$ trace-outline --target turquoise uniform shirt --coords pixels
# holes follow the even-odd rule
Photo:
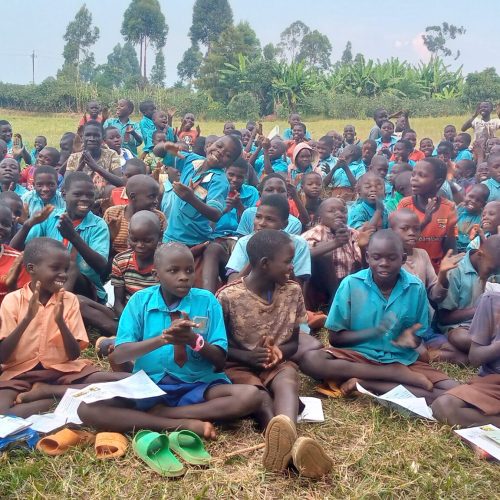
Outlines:
[[[295,252],[293,260],[294,274],[296,277],[307,278],[311,276],[311,263],[310,250],[308,244],[305,239],[300,236],[294,235],[289,235],[295,247]],[[246,249],[248,241],[254,234],[250,234],[243,237],[238,240],[229,260],[226,266],[227,270],[233,270],[239,273],[245,268],[249,261]]]
[[[388,165],[388,173],[391,173],[393,166],[398,162],[394,161],[390,161]],[[409,166],[413,167],[417,164],[416,163],[414,160],[410,160],[410,159],[405,163],[408,163]]]
[[[331,155],[330,156],[324,159],[319,161],[318,165],[318,169],[322,170],[322,175],[323,177],[329,173],[335,166],[338,160],[338,158]],[[365,171],[366,169],[366,165],[362,162],[365,167]]]
[[[107,260],[109,259],[110,241],[110,236],[108,227],[105,221],[91,212],[89,212],[75,229],[78,234],[89,247]],[[66,212],[63,208],[53,211],[46,220],[41,223],[36,225],[31,229],[26,238],[26,243],[31,240],[37,237],[48,237],[62,242],[63,238],[58,229],[59,219],[62,214]],[[96,288],[99,299],[103,302],[108,298],[103,286],[99,273],[88,265],[81,255],[77,252],[76,261],[81,273],[85,276],[93,283]],[[67,248],[70,252],[73,247],[69,242]]]
[[[111,126],[118,129],[122,138],[122,147],[129,150],[134,156],[138,155],[137,147],[142,143],[142,141],[138,141],[130,134],[129,141],[125,142],[124,139],[127,127],[132,126],[134,130],[138,135],[142,137],[140,124],[136,122],[132,122],[129,118],[126,123],[121,122],[121,120],[117,117],[115,118],[111,118],[106,120],[103,127],[106,128]]]
[[[274,172],[281,173],[288,173],[288,164],[281,156],[276,159],[271,161],[271,165]],[[264,156],[262,155],[257,158],[254,164],[254,169],[259,180],[262,176],[266,175],[264,169]]]
[[[349,187],[353,188],[350,182],[344,169],[339,167],[334,173],[331,181],[329,186],[336,187]],[[364,163],[361,159],[360,161],[350,163],[348,167],[351,171],[355,178],[357,180],[366,173],[366,168]]]
[[[241,217],[240,221],[236,230],[236,234],[242,236],[248,235],[254,232],[254,224],[255,216],[257,211],[257,207],[250,207],[244,211]],[[288,224],[284,231],[289,234],[300,235],[302,232],[302,224],[299,219],[294,216],[290,214],[288,218]]]
[[[156,127],[152,119],[145,116],[139,121],[139,125],[144,144],[143,149],[144,152],[151,152],[153,148],[153,143],[152,138],[153,134],[156,130]]]
[[[29,192],[29,190],[24,187],[20,184],[16,183],[14,187],[13,192],[15,193],[22,198],[23,195]],[[0,192],[2,192],[3,191],[1,185],[0,186]]]
[[[166,218],[167,222],[169,221],[173,200],[176,196],[173,190],[173,186],[169,179],[167,179],[163,182],[164,190],[161,202],[160,209],[164,214]]]
[[[456,156],[454,160],[456,162],[462,160],[473,160],[473,156],[470,150],[468,149],[464,149],[458,151]]]
[[[495,180],[491,178],[488,179],[482,182],[484,184],[489,188],[490,192],[487,202],[493,201],[500,201],[500,182]]]
[[[46,205],[53,205],[57,209],[61,209],[65,210],[66,206],[65,200],[62,196],[58,190],[55,194],[46,204],[34,189],[24,194],[21,198],[24,204],[28,205],[28,210],[30,218],[36,211],[42,210]]]
[[[347,225],[354,229],[359,229],[365,222],[369,222],[375,213],[376,209],[375,204],[371,204],[362,199],[359,199],[351,205],[348,210],[348,216]],[[388,229],[388,212],[384,205],[382,216],[382,229]]]
[[[293,138],[293,132],[291,128],[288,128],[283,131],[283,140],[292,140]],[[310,132],[306,131],[305,136],[306,139],[309,140],[311,139],[311,135]]]
[[[215,297],[211,292],[193,287],[175,308],[170,309],[164,301],[160,285],[156,285],[136,292],[129,300],[120,317],[115,345],[142,341],[160,336],[164,329],[170,328],[171,322],[170,313],[176,311],[185,313],[192,319],[199,317],[207,318],[207,323],[202,331],[196,331],[203,337],[206,342],[218,347],[227,353],[228,346],[226,333],[221,306]],[[133,373],[144,370],[153,381],[159,383],[167,374],[187,383],[203,382],[208,383],[222,379],[229,381],[223,372],[215,372],[212,364],[189,346],[185,346],[187,357],[185,364],[181,367],[174,361],[174,347],[171,343],[158,348],[136,359],[134,364]]]
[[[391,138],[390,143],[383,143],[382,140],[382,136],[375,140],[375,141],[377,145],[377,151],[378,151],[382,149],[388,149],[392,152],[393,152],[394,146],[398,141],[398,137],[393,135]]]
[[[341,283],[336,293],[325,324],[326,328],[335,332],[347,330],[356,331],[377,327],[384,318],[390,325],[389,330],[353,346],[343,348],[358,352],[367,358],[382,363],[390,363],[397,362],[407,365],[414,363],[418,357],[418,352],[414,349],[396,346],[391,343],[406,329],[419,322],[422,326],[415,334],[422,338],[428,328],[429,307],[425,287],[419,279],[403,269],[400,270],[399,278],[388,299],[383,295],[373,279],[371,269],[364,269],[352,275],[347,276]]]
[[[176,164],[181,173],[180,181],[188,187],[191,182],[198,186],[193,190],[196,196],[209,206],[215,208],[222,213],[225,207],[225,203],[229,190],[229,183],[223,170],[214,168],[198,173],[199,168],[206,159],[193,153],[185,153],[185,158],[177,160]],[[213,222],[200,213],[190,204],[175,195],[172,200],[171,213],[176,215],[169,218],[169,222],[163,238],[164,242],[175,241],[189,246],[193,246],[213,239]]]
[[[223,214],[216,225],[213,236],[215,238],[220,237],[235,236],[239,224],[238,215],[236,208],[232,208],[229,212]],[[246,208],[254,207],[259,199],[259,191],[254,187],[249,185],[243,184],[240,191],[240,198],[243,205]]]
[[[464,207],[458,207],[457,212],[457,227],[458,231],[457,246],[457,250],[460,252],[466,251],[467,248],[470,242],[469,234],[471,230],[473,225],[477,224],[479,225],[481,221],[481,214],[472,214]]]

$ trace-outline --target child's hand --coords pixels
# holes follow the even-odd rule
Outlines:
[[[57,227],[62,237],[66,239],[71,242],[72,242],[77,235],[75,228],[67,213],[63,213],[59,219],[59,223]]]
[[[376,228],[367,222],[366,221],[358,230],[357,243],[360,248],[365,248],[368,246],[370,238],[376,231]]]
[[[9,269],[5,278],[5,284],[6,288],[10,291],[14,291],[17,287],[17,281],[19,277],[20,273],[22,269],[23,259],[23,255],[22,253],[18,256],[17,256]]]
[[[240,193],[236,192],[234,196],[233,197],[229,197],[229,195],[226,199],[226,207],[227,211],[231,211],[234,208],[238,210],[244,208],[241,200]]]
[[[18,158],[21,155],[24,148],[22,138],[20,134],[16,133],[14,136],[13,143],[12,154],[14,158]]]
[[[82,155],[80,157],[76,171],[83,171],[86,165],[87,165],[85,157],[85,153],[86,152],[82,151]]]
[[[84,151],[82,155],[84,159],[85,164],[92,170],[94,171],[99,168],[99,167],[96,161],[88,151]]]
[[[412,326],[404,330],[396,339],[391,341],[392,344],[399,347],[406,348],[416,349],[420,345],[420,341],[415,334],[422,326],[420,323],[417,323]]]
[[[174,181],[173,184],[173,192],[183,200],[189,203],[189,202],[194,200],[195,196],[194,191],[191,186],[187,186],[183,184],[179,181]]]
[[[39,281],[34,282],[34,290],[32,295],[29,301],[27,310],[26,317],[30,322],[35,318],[37,313],[39,309],[40,304],[39,300],[40,288],[41,285]]]
[[[451,270],[457,268],[459,263],[465,255],[465,253],[461,253],[453,256],[453,251],[451,248],[446,254],[441,261],[439,269],[439,273],[446,273]]]
[[[180,318],[173,321],[168,329],[163,330],[161,336],[165,343],[165,344],[180,345],[193,345],[196,339],[196,335],[192,330],[192,328],[197,328],[199,325],[190,320],[186,313],[182,312]]]
[[[264,150],[265,151],[269,151],[269,150],[271,143],[270,139],[266,138],[265,137],[262,141],[262,147]]]
[[[134,130],[133,126],[129,124],[129,126],[128,124],[125,130],[125,133],[129,134],[133,132]]]
[[[109,231],[110,233],[110,240],[113,242],[119,233],[121,225],[121,223],[120,225],[121,220],[120,218],[116,216],[111,216],[107,222]]]
[[[167,116],[170,120],[171,119],[173,118],[177,111],[178,110],[174,107],[167,108],[167,112],[166,110]]]
[[[159,143],[164,147],[165,151],[181,159],[185,159],[185,156],[181,154],[181,152],[183,148],[183,143],[174,143],[169,141],[165,141],[167,142]]]
[[[437,210],[438,198],[436,197],[432,197],[434,198],[429,198],[428,201],[425,211],[425,219],[430,221],[432,218],[433,213]]]
[[[343,225],[335,229],[335,240],[337,244],[337,248],[341,247],[345,245],[349,242],[349,238],[350,234],[348,229],[347,226]]]
[[[256,368],[261,370],[266,368],[271,360],[271,356],[268,347],[258,346],[251,351],[247,352],[247,362],[251,367]]]
[[[281,350],[276,346],[273,338],[266,336],[264,339],[264,345],[268,350],[269,355],[269,359],[268,363],[264,367],[265,369],[269,369],[281,362],[283,358],[283,354]]]
[[[25,222],[30,228],[46,220],[55,208],[53,205],[47,205],[41,210],[37,211]]]
[[[289,199],[295,199],[298,197],[297,188],[292,184],[288,182],[286,182],[287,190],[287,194]]]
[[[195,130],[196,129],[197,136],[198,138],[201,134],[201,129],[199,125],[196,125],[196,126]]]
[[[63,301],[64,297],[64,288],[62,288],[57,292],[57,296],[56,303],[54,309],[54,319],[57,325],[58,325],[65,320],[63,320],[64,310],[64,305]]]

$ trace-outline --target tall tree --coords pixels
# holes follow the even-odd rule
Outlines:
[[[158,52],[165,45],[168,32],[168,28],[158,0],[132,0],[124,15],[121,32],[127,42],[140,46],[139,56],[141,72],[145,80],[147,77],[147,51],[148,45],[153,45]]]
[[[452,24],[445,22],[443,22],[441,26],[438,25],[425,27],[426,34],[423,34],[422,37],[424,44],[430,52],[436,55],[441,55],[445,57],[453,56],[456,61],[460,55],[460,50],[458,50],[454,53],[446,44],[451,40],[455,40],[457,37],[466,33],[466,29],[462,26],[458,27]]]
[[[233,25],[233,14],[230,6],[228,0],[196,0],[193,9],[192,25],[189,32],[189,35],[193,44],[201,43],[207,47],[207,52],[210,52],[212,45],[224,31]]]
[[[296,57],[297,62],[304,61],[308,67],[324,70],[328,69],[331,65],[331,58],[332,46],[327,36],[315,30],[304,35],[301,41],[299,51]]]
[[[94,57],[92,53],[89,49],[99,39],[99,28],[92,25],[92,15],[84,4],[76,14],[74,20],[69,23],[63,38],[66,43],[63,50],[64,63],[59,76],[64,76],[80,80],[80,66],[84,64],[86,76],[91,76],[92,69],[94,64]]]
[[[353,59],[352,49],[352,45],[351,41],[348,41],[342,54],[341,59],[341,64],[348,64],[352,63]]]
[[[298,52],[303,38],[310,32],[310,28],[300,20],[294,22],[281,33],[279,46],[285,56],[287,53],[291,62],[295,61]]]
[[[165,58],[162,49],[159,49],[156,54],[155,58],[155,62],[151,70],[150,79],[151,83],[159,87],[164,87],[165,83],[166,73],[165,62]]]
[[[189,86],[192,86],[193,80],[197,78],[199,74],[200,69],[203,60],[203,56],[197,44],[194,44],[184,52],[183,57],[181,61],[177,66],[177,70],[178,76],[183,82],[187,82]]]
[[[119,43],[114,47],[112,51],[107,57],[107,63],[99,66],[96,69],[95,81],[98,85],[111,88],[130,87],[138,84],[141,78],[141,74],[139,64],[135,50],[131,43],[127,42],[122,47]]]

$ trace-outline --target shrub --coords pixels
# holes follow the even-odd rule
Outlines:
[[[259,108],[260,110],[259,102],[253,94],[249,92],[241,92],[243,93],[236,94],[230,101],[227,107],[227,118],[234,120],[241,119],[254,120],[259,118]]]

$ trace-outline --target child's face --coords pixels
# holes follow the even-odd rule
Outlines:
[[[366,259],[372,273],[375,283],[380,287],[384,287],[393,285],[399,274],[401,267],[404,262],[404,256],[394,243],[395,242],[379,239],[370,242],[369,249],[366,254]]]
[[[292,131],[292,137],[295,142],[298,143],[303,141],[305,137],[305,132],[302,126],[297,124],[293,126]]]
[[[497,155],[493,157],[490,156],[490,157],[487,164],[488,165],[489,175],[491,178],[498,182],[500,182],[500,155]]]
[[[403,139],[409,141],[412,145],[412,149],[413,151],[416,147],[417,141],[417,137],[416,133],[410,132],[408,132],[404,134]]]
[[[45,137],[39,136],[37,136],[34,141],[34,148],[39,152],[47,145],[47,141],[46,141]]]
[[[483,209],[481,221],[481,226],[485,232],[488,232],[492,234],[497,234],[500,223],[500,201],[494,201],[486,204],[485,208]]]
[[[465,195],[464,206],[470,213],[475,214],[480,214],[485,206],[486,200],[483,192],[475,187],[472,187],[469,192]]]
[[[13,222],[13,218],[11,210],[6,206],[1,205],[0,208],[0,244],[8,240],[11,234]]]
[[[130,116],[130,108],[128,102],[124,99],[119,99],[117,103],[116,110],[116,114],[118,118],[125,118]]]
[[[160,234],[155,234],[153,229],[150,224],[130,224],[129,229],[128,240],[129,246],[136,254],[142,258],[152,258],[159,242]]]
[[[57,178],[53,175],[48,173],[36,174],[35,172],[34,187],[35,190],[43,201],[46,202],[50,201],[54,196],[56,192],[57,188]]]
[[[456,164],[456,169],[457,177],[460,178],[466,179],[470,178],[474,176],[474,167],[472,166],[468,160],[459,160]]]
[[[420,143],[420,150],[424,153],[426,157],[431,157],[433,152],[434,148],[433,142],[429,139],[423,139]]]
[[[193,286],[195,276],[194,261],[191,253],[180,249],[172,249],[168,253],[163,255],[156,263],[156,273],[163,291],[166,292],[174,297],[181,298],[185,297]]]
[[[416,164],[412,172],[411,181],[410,181],[413,194],[417,196],[419,195],[424,196],[435,196],[439,190],[444,180],[442,179],[436,179],[432,166],[425,161],[422,160]]]
[[[384,197],[385,189],[383,181],[380,177],[373,175],[367,175],[358,182],[359,197],[372,203],[377,202],[375,201]]]
[[[482,182],[488,179],[489,177],[489,170],[488,166],[486,162],[482,162],[477,166],[476,171],[476,178],[478,182]]]
[[[156,110],[156,106],[152,103],[148,103],[150,104],[146,104],[143,108],[143,115],[151,119],[153,114]]]
[[[413,250],[416,245],[421,233],[421,224],[416,214],[396,213],[394,220],[391,224],[391,229],[400,235],[403,241],[403,245],[406,252]]]
[[[390,139],[394,132],[394,125],[390,122],[386,122],[382,125],[381,130],[381,135],[383,140],[386,141]]]
[[[322,183],[321,176],[314,174],[310,174],[304,177],[301,187],[304,194],[309,198],[319,198],[321,193]]]
[[[6,184],[9,183],[14,183],[16,184],[19,180],[20,172],[19,165],[15,159],[9,158],[4,158],[0,163],[0,183]]]
[[[306,148],[303,148],[297,155],[295,159],[295,161],[296,165],[299,170],[304,170],[311,165],[312,155],[312,153],[310,149]]]
[[[168,117],[166,113],[162,111],[158,111],[154,113],[152,118],[155,125],[157,129],[162,130],[166,129],[168,126]]]
[[[444,147],[438,147],[437,154],[438,158],[442,160],[443,162],[448,163],[451,159],[451,153],[448,148]]]
[[[404,144],[398,142],[398,143],[395,144],[393,152],[396,160],[398,162],[407,162],[408,160],[409,152],[406,148]]]
[[[500,138],[496,137],[495,137],[487,140],[486,147],[485,149],[487,154],[490,154],[491,151],[494,146],[500,145]]]
[[[280,214],[276,208],[271,206],[265,205],[260,205],[257,210],[254,221],[254,231],[257,232],[263,229],[268,229],[283,230],[287,226],[288,222],[281,219]]]
[[[183,126],[185,131],[187,131],[191,130],[194,125],[195,121],[195,119],[194,114],[190,113],[186,113],[183,119]]]
[[[456,135],[456,128],[453,126],[449,126],[445,127],[443,135],[445,140],[450,142],[454,142],[454,139]]]
[[[467,147],[463,138],[461,135],[457,135],[454,139],[454,140],[453,144],[455,153],[466,149],[466,147]]]
[[[7,143],[11,141],[13,134],[12,128],[10,124],[0,125],[0,139],[1,139]]]
[[[37,164],[41,166],[54,166],[54,160],[50,151],[46,149],[42,149],[39,153],[37,159]]]
[[[39,281],[42,289],[52,294],[56,293],[63,287],[67,280],[70,261],[70,256],[69,251],[57,249],[52,249],[46,254],[41,261],[36,264],[32,263],[27,265],[27,270],[31,277],[32,282]]]
[[[61,153],[66,152],[71,155],[73,148],[73,144],[74,138],[71,136],[64,136],[60,141],[60,149]]]
[[[159,191],[159,187],[152,185],[150,186],[138,186],[130,197],[130,204],[133,206],[134,212],[145,210],[151,211],[156,208],[158,199]]]
[[[235,130],[235,126],[233,122],[226,122],[224,125],[223,130],[223,134],[226,135],[231,135]]]
[[[271,140],[269,150],[269,155],[271,160],[274,160],[278,158],[284,154],[285,150],[284,144],[281,140],[275,139],[277,140]]]
[[[241,140],[243,145],[246,146],[250,140],[251,136],[251,132],[248,130],[246,129],[241,132]]]
[[[352,126],[346,126],[344,129],[343,135],[345,140],[347,143],[351,143],[353,142],[356,135],[355,128]]]
[[[491,103],[489,102],[481,102],[479,105],[479,112],[481,115],[483,119],[485,119],[489,118],[493,108]]]
[[[62,194],[66,201],[67,213],[71,219],[82,219],[86,216],[93,206],[95,198],[94,187],[92,182],[82,181],[74,181],[67,192],[63,191]]]
[[[244,169],[238,168],[240,167],[230,166],[226,171],[226,176],[230,185],[230,192],[239,192],[244,182],[245,178],[245,174]]]
[[[347,219],[347,209],[345,203],[338,199],[334,198],[330,198],[323,202],[321,206],[320,213],[320,220],[322,224],[331,229],[334,230],[346,225]]]
[[[18,218],[22,216],[23,212],[23,204],[21,200],[6,198],[2,203],[6,205],[10,210],[12,215],[12,224],[15,224],[17,222]]]
[[[92,119],[96,119],[101,111],[101,107],[99,103],[95,102],[90,102],[88,105],[87,109],[88,113]]]
[[[370,170],[374,172],[379,176],[385,179],[388,173],[388,163],[385,157],[380,155],[377,155],[372,158],[370,166]],[[393,170],[394,172],[394,167]]]
[[[380,111],[376,113],[375,118],[374,118],[376,123],[378,127],[380,127],[382,123],[388,119],[388,114],[386,110],[380,110]]]
[[[394,189],[404,197],[411,196],[412,192],[410,183],[411,177],[411,172],[405,172],[404,175],[398,175],[394,180]]]
[[[116,129],[112,129],[106,133],[104,141],[107,146],[118,153],[120,153],[122,140],[121,136],[118,130]]]
[[[155,132],[154,136],[152,141],[154,146],[155,146],[161,142],[165,142],[166,140],[166,134],[164,133]]]
[[[331,147],[327,147],[329,146],[324,142],[318,140],[316,148],[318,152],[319,156],[321,160],[325,160],[326,159],[331,155],[332,151]]]
[[[230,166],[236,158],[236,147],[233,141],[229,137],[223,136],[215,141],[207,150],[207,165],[210,167],[218,167],[224,169]]]
[[[295,252],[294,246],[291,242],[286,245],[275,255],[273,259],[268,259],[267,266],[265,270],[267,274],[273,282],[283,285],[289,280],[293,272],[293,260]]]
[[[96,126],[91,125],[85,127],[83,135],[83,141],[84,149],[95,150],[101,148],[102,138],[102,134],[101,129]]]
[[[287,199],[287,189],[285,181],[282,179],[273,177],[265,182],[262,189],[262,199],[269,195],[273,194],[277,194]]]
[[[364,162],[366,165],[370,165],[374,157],[376,152],[376,148],[375,148],[369,143],[367,143],[362,145],[362,158]]]
[[[289,122],[290,128],[293,129],[294,125],[300,122],[300,115],[296,114],[292,114],[291,116],[290,114]]]

